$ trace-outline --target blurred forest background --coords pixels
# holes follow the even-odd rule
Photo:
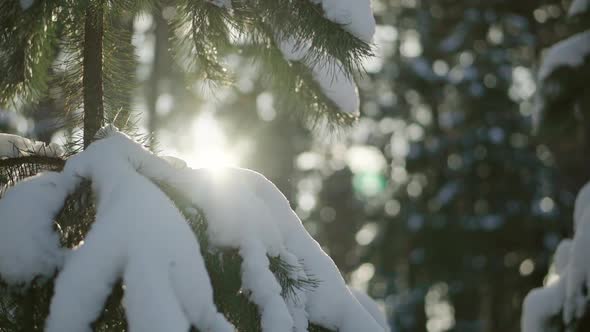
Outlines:
[[[388,312],[394,331],[518,331],[522,299],[531,288],[541,286],[553,252],[560,239],[571,234],[571,214],[576,191],[588,179],[582,141],[571,140],[564,144],[559,133],[533,135],[533,100],[537,89],[536,73],[543,49],[572,33],[566,22],[567,1],[549,0],[373,0],[378,26],[374,42],[376,56],[365,63],[367,74],[359,78],[361,93],[361,118],[353,127],[335,133],[312,129],[274,100],[272,93],[263,89],[262,74],[254,64],[236,54],[226,60],[237,75],[234,87],[211,87],[200,81],[185,87],[180,67],[167,55],[169,30],[165,18],[175,10],[170,7],[122,23],[133,35],[131,42],[137,47],[137,89],[129,103],[137,112],[142,130],[153,133],[156,150],[184,158],[193,167],[227,164],[254,169],[269,177],[287,196],[310,232],[325,248],[354,287],[366,289]],[[10,110],[0,110],[0,131],[17,133],[45,141],[60,140],[64,135],[54,117],[65,101],[53,95],[20,116]]]

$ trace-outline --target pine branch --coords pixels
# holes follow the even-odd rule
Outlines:
[[[37,174],[42,171],[52,171],[61,170],[65,162],[62,158],[32,155],[13,158],[0,159],[0,199],[8,187],[26,178]]]
[[[229,248],[216,248],[211,245],[207,233],[207,220],[204,213],[174,188],[163,183],[156,183],[161,190],[170,198],[187,220],[198,239],[200,247],[214,291],[214,301],[219,310],[241,331],[261,331],[260,314],[256,305],[250,300],[248,294],[242,289],[241,271],[242,259],[237,249]],[[313,291],[321,281],[310,277],[303,279],[292,279],[293,272],[297,272],[297,267],[289,265],[279,256],[277,257],[269,257],[270,269],[281,286],[283,297],[295,300],[296,290]],[[311,331],[330,331],[315,325],[310,324]]]
[[[131,8],[130,4],[125,5],[125,1],[121,1],[116,8],[105,12],[104,17],[103,68],[103,75],[104,95],[103,100],[105,111],[104,119],[125,131],[130,122],[131,114],[131,100],[132,92],[135,87],[135,76],[136,60],[134,54],[134,49],[132,44],[133,22],[134,13]]]
[[[176,34],[171,37],[174,44],[174,55],[179,63],[186,72],[195,77],[221,83],[229,83],[229,78],[227,71],[221,63],[220,57],[222,53],[232,49],[229,39],[230,34],[231,16],[227,9],[219,7],[206,1],[181,1],[178,6],[178,15],[171,20]]]
[[[49,166],[59,168],[63,167],[65,162],[62,158],[42,156],[30,155],[32,156],[25,156],[13,158],[0,159],[0,168],[9,167],[17,167],[22,166],[26,164],[31,164]]]
[[[292,62],[285,59],[275,43],[273,34],[268,27],[263,26],[262,31],[257,32],[257,41],[243,48],[243,54],[250,57],[260,65],[263,81],[278,99],[279,103],[284,111],[294,111],[293,113],[302,115],[305,120],[312,126],[318,126],[326,123],[332,129],[342,126],[347,126],[352,124],[356,118],[348,114],[340,112],[334,102],[325,96],[318,84],[312,76],[310,69],[301,62]]]
[[[36,101],[47,93],[49,74],[49,70],[54,59],[56,51],[56,38],[59,22],[52,19],[56,12],[56,3],[52,1],[38,1],[25,11],[21,8],[18,1],[1,1],[0,6],[0,105],[11,105],[17,108],[23,103]]]
[[[265,9],[257,15],[260,22],[272,28],[280,36],[290,36],[301,42],[307,42],[311,44],[310,52],[306,61],[311,64],[322,64],[335,65],[334,60],[338,60],[342,65],[343,70],[348,76],[362,68],[362,61],[368,57],[373,56],[371,46],[348,32],[340,25],[325,18],[323,11],[320,6],[309,1],[271,0],[259,0],[258,6]]]

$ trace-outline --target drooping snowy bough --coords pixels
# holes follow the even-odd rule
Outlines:
[[[545,51],[538,71],[538,86],[534,108],[535,123],[538,128],[543,127],[543,121],[551,127],[569,116],[576,121],[584,111],[582,100],[586,93],[587,86],[586,81],[590,71],[590,25],[588,25],[590,14],[589,0],[573,0],[570,5],[568,13],[568,23],[572,25],[571,31],[577,32],[554,44]]]
[[[104,314],[103,308],[117,283],[123,284],[123,304],[129,331],[187,331],[191,326],[203,331],[233,331],[236,322],[229,301],[219,301],[218,288],[224,287],[222,278],[231,272],[224,259],[238,262],[240,290],[233,290],[235,297],[242,296],[256,306],[261,331],[307,331],[311,324],[338,331],[387,331],[385,320],[374,318],[374,310],[359,302],[346,285],[334,263],[306,231],[281,192],[262,175],[249,170],[232,168],[219,172],[202,169],[191,169],[152,154],[113,127],[104,127],[99,135],[103,138],[90,145],[86,150],[70,157],[60,172],[46,172],[20,182],[10,188],[0,200],[0,279],[8,285],[29,287],[38,280],[55,278],[54,291],[45,325],[47,331],[90,331],[98,318]],[[95,204],[95,219],[81,242],[71,248],[63,247],[60,242],[60,229],[54,223],[69,200],[85,184],[91,183],[90,204]]]
[[[589,292],[590,286],[590,262],[588,258],[590,253],[590,183],[587,183],[580,191],[576,199],[574,211],[574,238],[562,240],[555,253],[552,268],[546,279],[544,287],[535,289],[529,292],[524,301],[521,327],[523,332],[535,332],[554,331],[557,327],[558,331],[578,331],[577,326],[581,318],[588,313]]]
[[[307,40],[302,42],[288,31],[277,31],[275,41],[284,59],[291,63],[299,63],[308,69],[313,80],[330,103],[334,104],[341,113],[341,116],[352,117],[359,117],[359,99],[358,90],[351,73],[338,57],[313,54],[312,39],[306,35]],[[361,44],[370,44],[376,29],[376,24],[373,15],[370,0],[308,0],[314,4],[320,5],[324,17],[334,23],[356,39]],[[333,37],[338,40],[339,36],[336,32]]]
[[[0,158],[10,158],[35,155],[36,156],[59,157],[63,155],[64,153],[63,149],[55,143],[46,144],[42,142],[35,141],[16,135],[0,133]]]
[[[574,16],[582,14],[587,12],[590,11],[590,1],[588,0],[573,0],[568,11],[568,16]]]

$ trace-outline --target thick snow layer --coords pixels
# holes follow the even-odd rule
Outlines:
[[[303,262],[306,271],[321,281],[318,287],[306,294],[306,310],[310,321],[328,328],[336,329],[343,332],[351,331],[383,331],[383,329],[361,305],[346,286],[335,264],[323,251],[317,242],[309,235],[283,195],[273,184],[260,174],[246,169],[227,168],[221,174],[213,175],[207,170],[195,170],[193,180],[197,180],[193,186],[186,180],[182,181],[190,190],[187,194],[195,204],[203,209],[209,222],[210,237],[212,242],[221,245],[239,246],[244,240],[239,238],[255,232],[255,241],[264,246],[268,254],[273,256],[283,251],[287,251]],[[259,284],[260,289],[252,292],[265,292],[268,285]],[[239,218],[240,227],[235,227],[234,218]],[[293,324],[285,319],[281,324]]]
[[[217,311],[213,301],[213,290],[194,233],[170,200],[150,181],[138,173],[137,169],[142,167],[130,152],[150,154],[138,146],[130,146],[128,137],[117,133],[109,137],[94,143],[86,150],[67,161],[63,174],[90,179],[98,199],[96,220],[84,241],[70,255],[57,279],[46,325],[46,331],[91,331],[90,325],[99,315],[106,299],[117,280],[122,279],[125,286],[124,304],[130,331],[187,331],[191,324],[204,331],[233,331],[233,327]]]
[[[375,32],[375,20],[372,13],[371,2],[370,0],[310,0],[312,3],[321,4],[325,17],[334,22],[343,25],[343,28],[358,38],[368,43],[370,43]]]
[[[560,67],[577,67],[584,63],[585,58],[589,56],[590,52],[590,31],[585,31],[572,36],[554,45],[546,52],[539,70],[538,76],[541,81],[545,80],[553,71]]]
[[[338,108],[342,112],[358,116],[359,114],[359,99],[358,90],[356,85],[352,78],[343,71],[341,63],[337,59],[333,59],[333,64],[323,60],[313,64],[306,64],[311,71],[314,79],[319,85],[322,91]],[[286,60],[299,62],[300,61],[306,62],[305,57],[309,49],[309,45],[299,45],[295,44],[294,40],[289,38],[283,39],[278,38],[277,42],[282,53]]]
[[[266,248],[255,238],[240,241],[240,254],[243,258],[242,267],[242,283],[244,288],[250,291],[250,297],[254,303],[258,305],[261,316],[261,326],[263,331],[282,331],[289,332],[293,330],[294,323],[286,303],[281,296],[281,287],[277,280],[269,269],[269,263]]]
[[[566,287],[565,300],[563,308],[564,321],[569,322],[575,317],[580,317],[585,310],[585,306],[586,300],[583,294],[583,288],[590,286],[590,263],[588,262],[587,255],[590,250],[590,182],[582,187],[577,196],[575,201],[574,212],[574,237],[571,243],[570,257],[568,259]]]
[[[263,331],[307,331],[308,321],[343,332],[386,330],[356,298],[347,287],[336,266],[307,232],[283,195],[272,183],[258,173],[243,169],[231,168],[220,171],[184,168],[156,156],[112,128],[106,128],[104,138],[92,144],[84,151],[70,158],[61,174],[66,179],[90,178],[97,200],[96,220],[84,241],[68,255],[56,282],[46,327],[47,331],[90,331],[90,324],[99,314],[114,284],[122,279],[125,289],[124,304],[131,331],[186,331],[191,324],[204,331],[232,331],[233,327],[217,311],[213,302],[211,285],[194,233],[170,200],[152,181],[157,181],[172,186],[204,212],[208,222],[208,238],[215,246],[237,248],[243,260],[242,282],[252,301],[259,307]],[[286,300],[281,297],[281,287],[270,270],[268,256],[279,256],[294,267],[294,277],[307,278],[307,272],[320,282],[317,287],[311,290],[295,290],[295,297]],[[30,220],[50,220],[52,215],[43,211]],[[24,190],[26,182],[13,187],[12,191]],[[0,254],[11,255],[8,250],[1,246]],[[32,275],[38,271],[24,271],[20,274]],[[52,198],[50,189],[43,193]]]
[[[565,322],[570,322],[574,317],[578,318],[582,316],[585,310],[586,297],[584,295],[584,287],[590,286],[590,262],[588,262],[588,252],[590,252],[590,220],[586,219],[579,224],[575,232],[574,238],[572,242],[571,254],[567,271],[565,302],[563,308],[563,317]]]
[[[120,150],[124,150],[134,164],[141,165],[140,172],[149,178],[163,182],[174,187],[193,203],[204,211],[208,221],[208,235],[211,243],[221,247],[237,248],[247,263],[242,272],[245,285],[250,292],[252,300],[261,308],[264,331],[274,331],[291,330],[294,326],[301,331],[305,330],[303,319],[307,316],[309,321],[344,332],[351,331],[382,331],[384,330],[357,300],[347,287],[335,264],[323,251],[318,243],[309,235],[283,195],[274,184],[258,173],[246,169],[230,168],[215,171],[204,169],[175,169],[165,161],[137,148],[136,144],[119,139],[120,135],[116,135],[110,139]],[[272,256],[279,255],[291,263],[302,261],[306,271],[320,281],[318,287],[311,291],[299,295],[299,301],[305,308],[306,314],[301,312],[301,306],[279,300],[277,284],[269,279],[268,263],[262,252]],[[266,282],[251,280],[253,276]],[[269,311],[274,314],[264,316]]]
[[[590,287],[590,261],[588,261],[588,253],[590,249],[590,184],[586,184],[579,192],[575,203],[574,214],[575,230],[573,239],[563,240],[558,247],[554,257],[553,272],[547,276],[548,282],[545,287],[532,290],[527,296],[523,304],[523,315],[521,321],[521,325],[523,332],[543,331],[550,319],[562,312],[564,323],[568,324],[573,320],[581,317],[586,310],[587,298],[584,290]]]
[[[569,8],[568,13],[569,16],[573,16],[581,14],[585,12],[590,11],[590,0],[574,0],[571,4]]]
[[[561,312],[565,299],[567,267],[571,251],[571,241],[566,239],[562,241],[558,247],[554,256],[553,269],[554,267],[553,275],[549,276],[551,281],[545,287],[534,289],[525,297],[523,304],[523,312],[521,322],[521,328],[522,332],[540,332],[545,330],[550,320]]]
[[[45,143],[32,140],[16,135],[0,133],[0,158],[10,158],[34,155],[39,155],[51,157],[58,157],[63,155],[63,149],[58,145],[54,143],[50,143],[49,145],[45,145]]]
[[[571,254],[572,246],[572,240],[568,239],[563,239],[560,243],[555,252],[554,257],[553,266],[554,270],[553,274],[557,276],[563,275],[567,268],[569,263]]]
[[[51,277],[62,265],[64,257],[64,251],[60,247],[58,235],[53,229],[53,220],[61,209],[66,198],[75,185],[75,181],[67,181],[66,177],[59,173],[48,172],[25,180],[8,190],[0,201],[0,276],[3,280],[12,284],[29,283],[34,277],[39,276]]]
[[[522,332],[540,332],[545,331],[550,320],[557,315],[558,315],[561,310],[564,299],[565,291],[565,286],[563,280],[561,278],[547,287],[534,289],[527,294],[523,303],[523,311],[521,323],[521,328]]]
[[[590,219],[590,183],[588,183],[582,187],[579,192],[576,198],[574,208],[574,228],[577,229],[582,222],[587,219]]]
[[[318,243],[307,232],[285,197],[274,184],[258,173],[246,169],[232,168],[218,170],[196,169],[175,169],[166,162],[144,151],[131,151],[138,148],[134,143],[121,141],[112,144],[125,150],[135,164],[141,165],[140,172],[149,178],[163,182],[174,187],[193,203],[204,211],[208,221],[208,235],[211,242],[217,246],[238,248],[244,260],[248,262],[242,271],[245,286],[250,291],[252,300],[260,307],[264,331],[279,331],[295,329],[305,331],[303,320],[307,314],[309,321],[344,332],[361,331],[383,331],[383,329],[356,299],[347,287],[335,264],[323,251]],[[318,287],[311,291],[299,295],[299,306],[279,300],[277,284],[269,279],[268,263],[263,252],[271,256],[280,256],[295,266],[295,262],[301,261],[308,272],[320,281]],[[305,307],[306,315],[301,312],[301,304]],[[255,277],[268,283],[249,279]],[[264,315],[270,311],[273,315]],[[109,139],[119,139],[115,136]]]
[[[316,64],[312,69],[314,79],[318,82],[324,93],[330,100],[336,104],[341,112],[351,114],[355,116],[359,116],[359,97],[357,87],[352,78],[348,77],[341,68],[341,64],[337,61],[335,65],[323,64]]]
[[[294,294],[287,299],[287,305],[293,319],[294,327],[294,332],[300,332],[307,331],[308,323],[308,316],[305,310],[305,305],[307,302],[307,297],[303,289],[296,288],[293,290]],[[285,262],[294,268],[289,278],[303,280],[307,280],[308,277],[296,256],[284,250],[280,255]]]
[[[388,325],[386,317],[384,313],[374,300],[370,297],[364,292],[360,290],[355,289],[351,289],[352,293],[359,302],[372,316],[375,320],[386,332],[390,331],[389,325]]]

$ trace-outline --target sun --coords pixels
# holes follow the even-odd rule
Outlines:
[[[228,138],[219,122],[216,118],[214,110],[204,110],[188,124],[186,129],[187,135],[184,135],[179,139],[177,135],[176,138],[168,133],[163,133],[160,138],[166,155],[178,158],[184,161],[188,167],[195,169],[206,168],[216,175],[226,173],[224,170],[233,167],[239,167],[243,155],[247,155],[251,149],[250,149],[248,140],[244,138],[236,142],[231,142]]]
[[[191,167],[198,168],[207,168],[217,172],[227,167],[238,166],[239,160],[238,154],[228,147],[228,140],[219,123],[211,112],[205,112],[197,117],[191,127],[190,131],[192,147],[190,151],[187,151],[186,160]]]

